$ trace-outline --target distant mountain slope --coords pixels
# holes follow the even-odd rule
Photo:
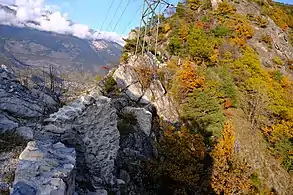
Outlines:
[[[108,64],[117,63],[119,60],[122,47],[116,43],[103,40],[95,41],[95,44],[88,40],[79,38],[69,35],[63,35],[49,32],[41,31],[30,28],[23,28],[10,26],[0,25],[0,53],[1,53],[8,58],[15,64],[19,66],[34,66],[39,67],[52,65],[58,67],[59,71],[63,70],[67,71],[72,70],[81,70],[93,72],[99,72],[101,66]],[[95,45],[99,45],[101,47],[95,47]]]
[[[38,30],[42,29],[38,21],[17,21],[16,15],[17,13],[17,6],[0,5],[0,13],[5,16],[0,18],[0,55],[13,64],[18,67],[30,66],[31,67],[47,67],[53,65],[59,72],[74,71],[81,71],[97,73],[102,71],[101,67],[105,65],[116,64],[120,58],[122,46],[115,42],[99,39],[101,40],[94,40],[98,38],[91,37],[79,38],[68,33],[61,34],[52,32]],[[49,21],[50,14],[53,14],[49,11],[44,11],[41,16],[42,20]],[[100,34],[93,30],[89,30],[91,34]],[[71,26],[75,25],[75,23],[68,20],[69,25]]]

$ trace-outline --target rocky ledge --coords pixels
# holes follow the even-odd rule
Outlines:
[[[45,143],[38,141],[33,141],[28,143],[27,147],[24,150],[19,157],[20,160],[17,166],[13,188],[12,195],[37,195],[35,194],[49,195],[54,194],[59,195],[69,195],[74,193],[75,189],[75,173],[74,171],[76,160],[75,148],[67,148],[64,144],[60,143],[53,144],[49,143]]]
[[[159,105],[159,113],[166,118],[174,118],[171,102],[162,85],[158,80],[154,80],[148,90],[141,93],[135,93],[136,88],[142,87],[134,85],[127,89],[118,81],[128,78],[135,80],[139,77],[135,71],[133,77],[128,77],[122,70],[124,65],[113,74],[117,81],[117,85],[122,93],[114,97],[104,97],[101,88],[94,89],[71,103],[56,110],[58,103],[48,94],[23,87],[11,73],[5,70],[0,69],[0,96],[7,99],[0,99],[0,132],[21,135],[24,142],[29,141],[22,153],[11,153],[12,150],[5,153],[7,157],[4,164],[10,164],[12,156],[20,158],[13,158],[12,172],[11,177],[13,181],[12,185],[8,182],[4,183],[6,190],[9,186],[11,195],[83,195],[98,194],[105,195],[109,193],[120,194],[145,194],[141,162],[154,157],[156,153],[155,149],[154,120],[158,115],[155,106],[150,103],[151,95],[156,97],[155,105]]]

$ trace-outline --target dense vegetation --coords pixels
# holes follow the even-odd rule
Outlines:
[[[275,157],[290,174],[293,170],[293,82],[278,70],[268,70],[263,68],[257,53],[246,42],[253,37],[254,33],[252,22],[256,22],[261,28],[266,28],[268,21],[266,16],[270,16],[277,25],[284,31],[292,34],[293,22],[292,7],[267,1],[257,0],[250,0],[260,6],[263,16],[245,16],[237,13],[235,5],[226,1],[219,3],[216,9],[212,10],[210,1],[190,0],[178,4],[175,12],[163,20],[160,26],[159,41],[162,45],[161,54],[167,49],[169,57],[166,67],[156,70],[160,79],[175,100],[180,116],[180,128],[162,120],[161,125],[163,132],[158,148],[161,158],[147,163],[148,174],[154,190],[171,194],[193,194],[197,192],[205,194],[274,194],[274,189],[270,189],[264,180],[260,179],[258,173],[239,153],[235,132],[234,121],[239,120],[235,114],[240,110],[244,113],[245,119],[250,125],[246,132],[261,133],[271,155]],[[262,40],[271,46],[273,37],[264,34]],[[133,51],[133,40],[128,40],[126,46],[128,52]],[[275,56],[274,63],[282,65],[283,61]]]

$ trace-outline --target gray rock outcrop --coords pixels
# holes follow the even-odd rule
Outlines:
[[[146,67],[155,69],[161,65],[155,60],[151,54],[148,54],[142,57],[131,56],[127,64],[123,64],[119,66],[117,70],[114,72],[113,77],[126,96],[133,101],[138,102],[144,104],[152,104],[156,107],[158,115],[169,121],[176,121],[178,117],[178,114],[174,106],[172,98],[168,94],[160,80],[157,79],[155,75],[150,84],[145,90],[140,82],[140,77],[137,71],[136,72],[136,68],[143,65]]]
[[[14,132],[18,130],[22,130],[20,134],[26,137],[31,137],[31,131],[28,135],[24,135],[23,128],[17,129],[19,127],[26,126],[30,126],[36,128],[38,122],[39,122],[47,115],[57,110],[59,105],[58,100],[54,99],[48,94],[36,89],[30,90],[22,85],[12,73],[3,68],[0,68],[0,133],[7,132]]]
[[[130,114],[134,116],[136,120],[138,127],[138,128],[146,134],[146,136],[150,136],[152,127],[152,113],[143,108],[127,107],[125,107],[122,111],[123,114]]]
[[[11,191],[12,195],[45,195],[49,194],[72,195],[76,192],[80,195],[95,194],[108,194],[108,191],[120,193],[135,194],[144,192],[142,180],[141,161],[152,158],[154,154],[153,118],[156,114],[150,100],[151,93],[155,93],[158,98],[165,93],[162,85],[158,81],[153,81],[150,88],[143,92],[141,101],[135,102],[136,95],[131,98],[123,94],[118,97],[109,98],[102,96],[99,89],[93,90],[88,94],[83,96],[46,117],[51,112],[56,108],[57,103],[51,95],[45,94],[37,89],[28,89],[20,84],[11,73],[4,71],[1,77],[6,83],[0,83],[0,94],[7,98],[2,105],[0,99],[0,124],[1,132],[9,132],[18,134],[25,140],[31,141],[17,159],[11,159],[12,153],[8,153],[4,163],[8,164],[12,162],[11,173],[16,167],[15,177]],[[122,136],[117,122],[127,115],[132,115],[134,121],[126,125],[128,133]],[[20,112],[16,112],[17,104],[22,104],[27,108]],[[2,187],[6,189],[11,186],[0,181],[0,193]],[[134,72],[133,80],[138,74]],[[13,105],[12,101],[18,103]]]
[[[43,89],[36,87],[34,89],[30,89],[22,85],[18,78],[3,65],[1,65],[0,70],[0,136],[1,134],[0,143],[0,193],[9,191],[9,188],[13,182],[14,172],[19,161],[18,156],[24,148],[27,141],[35,139],[34,138],[35,131],[41,126],[43,119],[51,113],[57,110],[59,106],[58,98],[44,88]]]
[[[49,143],[45,143],[38,141],[33,141],[28,143],[27,147],[25,149],[21,154],[19,158],[20,160],[15,173],[15,177],[12,195],[50,195],[54,194],[59,195],[73,195],[75,188],[75,173],[74,171],[76,160],[75,148],[68,148],[63,145],[65,144],[59,143],[53,144]]]
[[[261,7],[257,3],[253,3],[245,0],[242,0],[234,4],[237,8],[237,12],[244,15],[249,15],[253,17],[259,17],[263,19],[263,20],[267,20],[267,24],[262,27],[260,27],[256,21],[252,21],[252,25],[254,29],[254,36],[248,40],[249,45],[257,52],[264,67],[281,70],[282,73],[285,74],[290,71],[288,67],[287,61],[293,58],[293,54],[292,52],[293,48],[290,43],[290,39],[287,32],[283,31],[272,19],[266,16],[263,16],[263,11]],[[283,64],[277,64],[274,62],[274,58],[277,58],[281,60]],[[265,37],[272,40],[268,40],[267,44],[263,39]]]
[[[117,128],[117,118],[116,111],[111,104],[111,99],[98,95],[93,93],[87,96],[83,96],[71,104],[62,108],[57,112],[49,116],[51,117],[45,120],[48,124],[42,128],[42,132],[38,135],[38,139],[45,140],[51,140],[52,142],[61,141],[76,148],[77,152],[77,173],[84,173],[79,175],[78,180],[88,182],[92,187],[97,188],[105,184],[115,185],[116,179],[113,174],[114,170],[114,164],[119,148],[119,132]]]

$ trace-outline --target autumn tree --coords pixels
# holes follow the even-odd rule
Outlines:
[[[209,60],[213,53],[215,44],[212,38],[207,35],[203,30],[196,28],[192,28],[187,38],[187,43],[188,51],[190,55],[193,59],[206,61],[210,61]]]
[[[202,1],[200,0],[186,0],[187,7],[193,11],[197,10],[202,4]]]
[[[216,10],[215,11],[217,15],[225,16],[233,14],[236,12],[236,8],[227,2],[227,0],[222,1],[224,2],[219,3]]]
[[[197,66],[189,60],[185,60],[182,66],[178,68],[178,69],[173,79],[172,85],[172,89],[171,90],[175,98],[179,103],[183,101],[187,96],[190,92],[191,94],[195,88],[199,88],[203,86],[204,84],[204,77],[201,76],[197,70]]]
[[[147,168],[148,174],[152,179],[154,183],[152,186],[156,186],[156,190],[158,194],[193,194],[207,187],[202,186],[206,185],[205,178],[203,160],[205,156],[205,146],[201,135],[193,133],[184,126],[181,126],[179,130],[171,126],[166,126],[165,124],[163,131],[163,137],[158,142],[158,153],[159,159],[151,161],[146,164]]]
[[[241,161],[239,157],[234,153],[235,135],[231,122],[226,122],[222,131],[222,136],[212,152],[212,156],[214,161],[212,176],[212,187],[216,194],[240,194],[247,190],[251,187],[250,178],[251,174],[248,166],[245,162]]]

